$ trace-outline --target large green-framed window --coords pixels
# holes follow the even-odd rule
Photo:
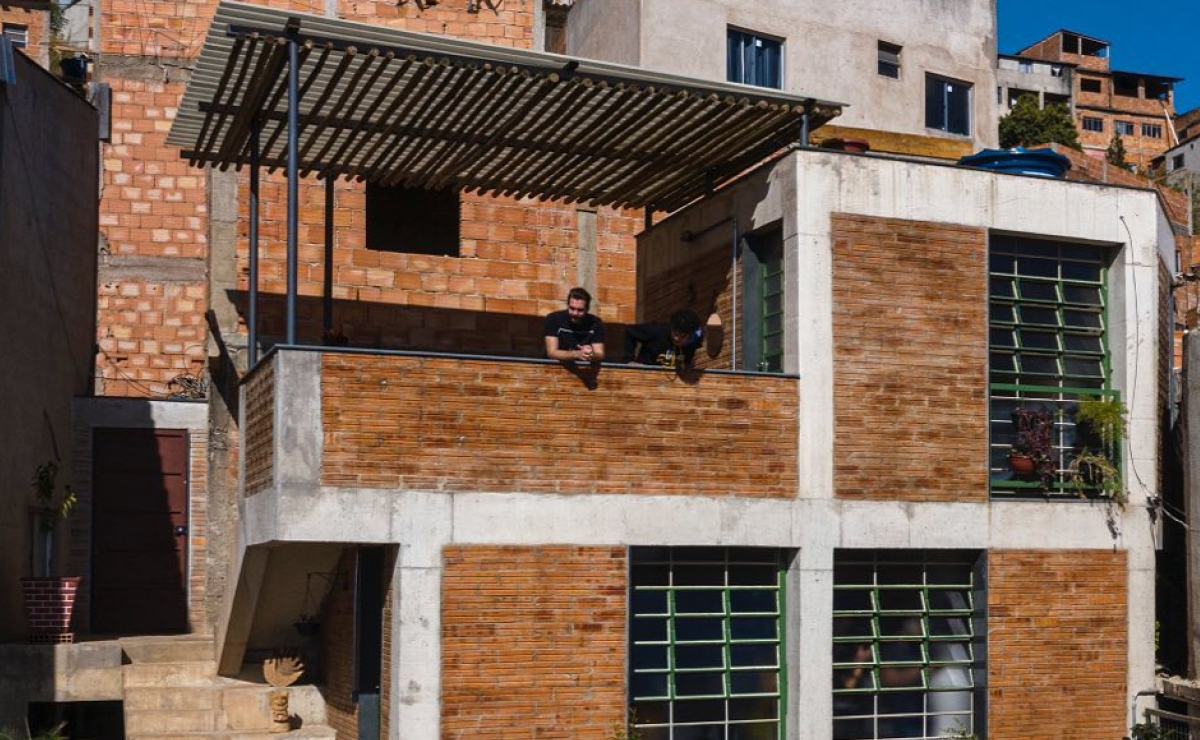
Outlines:
[[[958,729],[984,735],[983,693],[985,681],[984,596],[981,588],[982,558],[978,553],[951,551],[845,550],[835,552],[834,585],[833,740],[872,740],[889,738],[939,738]]]
[[[767,372],[783,372],[783,273],[782,244],[775,244],[766,252],[762,265],[762,360],[760,369]]]
[[[1015,237],[992,236],[989,253],[989,306],[991,485],[993,496],[1036,495],[1075,496],[1077,491],[1070,486],[1064,472],[1079,449],[1073,418],[1080,399],[1091,396],[1117,396],[1112,388],[1108,330],[1107,281],[1111,250],[1101,247]],[[1017,409],[1045,409],[1054,418],[1052,456],[1059,472],[1046,492],[1041,481],[1014,474],[1007,458],[1017,437],[1013,414]]]
[[[784,553],[775,549],[706,547],[640,547],[631,549],[631,580],[629,689],[634,728],[643,740],[777,740],[783,736],[784,696]]]

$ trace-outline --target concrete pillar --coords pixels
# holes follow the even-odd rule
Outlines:
[[[576,284],[588,290],[594,297],[597,293],[598,283],[597,273],[598,269],[598,248],[597,215],[595,209],[587,208],[578,208],[577,213],[578,230],[577,235],[578,242],[577,259]]]

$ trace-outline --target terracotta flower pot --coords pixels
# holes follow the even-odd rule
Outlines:
[[[1013,453],[1009,457],[1009,461],[1013,474],[1020,476],[1029,476],[1035,473],[1036,469],[1036,464],[1032,457],[1026,455]]]
[[[29,641],[36,643],[73,643],[74,635],[70,629],[72,615],[80,581],[80,577],[28,577],[21,579],[29,628]]]

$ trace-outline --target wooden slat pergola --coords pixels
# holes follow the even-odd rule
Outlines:
[[[299,178],[316,174],[327,182],[326,208],[332,209],[332,183],[339,177],[387,185],[581,202],[596,206],[674,210],[708,193],[781,147],[807,140],[808,132],[841,113],[841,104],[744,85],[708,82],[630,67],[453,39],[233,2],[220,3],[168,138],[194,164],[251,169],[251,363],[254,359],[257,272],[258,168],[285,168],[288,174],[288,344],[294,343],[296,189]]]

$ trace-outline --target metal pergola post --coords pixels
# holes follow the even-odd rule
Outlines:
[[[337,178],[330,174],[325,177],[325,192],[324,217],[325,233],[324,256],[323,323],[323,335],[327,341],[332,333],[333,323],[333,258],[334,236],[334,190]]]
[[[256,117],[251,123],[250,154],[249,213],[248,300],[248,367],[252,368],[256,365],[258,357],[257,316],[258,292],[259,218],[259,140],[261,125]]]
[[[298,113],[299,102],[298,83],[298,46],[297,38],[299,23],[297,18],[295,23],[289,21],[287,38],[288,52],[288,78],[287,82],[288,100],[287,131],[287,254],[286,343],[293,346],[296,342],[296,312],[298,264]]]

